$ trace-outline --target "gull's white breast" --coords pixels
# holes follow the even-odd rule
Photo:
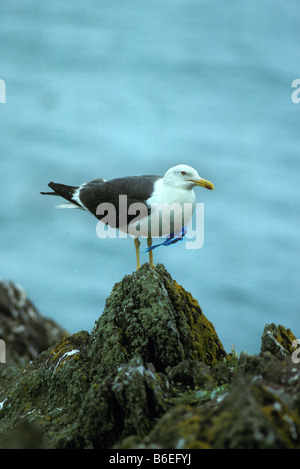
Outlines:
[[[136,222],[134,221],[130,223],[127,230],[129,234],[136,236],[147,237],[158,237],[180,232],[182,227],[187,225],[191,218],[195,207],[196,200],[194,191],[192,189],[176,188],[163,183],[163,179],[159,179],[155,184],[153,193],[147,202],[148,207],[151,207],[151,215]]]

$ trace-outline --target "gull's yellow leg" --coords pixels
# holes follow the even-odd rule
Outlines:
[[[153,254],[152,250],[150,251],[149,252],[149,262],[150,266],[154,268],[155,266],[153,260]],[[152,239],[153,238],[149,237],[147,239],[147,244],[148,248],[152,246]]]
[[[140,255],[139,250],[140,242],[138,238],[135,238],[134,241],[136,251],[137,265],[137,271],[140,267]]]

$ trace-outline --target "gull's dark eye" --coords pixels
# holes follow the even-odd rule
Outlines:
[[[184,171],[180,171],[182,172],[180,173],[183,177],[184,176],[188,174]]]

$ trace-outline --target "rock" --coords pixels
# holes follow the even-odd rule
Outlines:
[[[85,351],[89,341],[89,333],[81,332],[62,340],[42,353],[33,361],[27,364],[24,369],[14,368],[8,368],[9,374],[6,385],[2,376],[3,384],[0,389],[0,400],[2,404],[0,412],[0,448],[4,443],[7,433],[18,432],[19,425],[28,425],[36,429],[43,437],[43,445],[53,447],[68,447],[69,441],[73,439],[79,407],[89,387],[89,367],[85,365]]]
[[[0,280],[0,339],[5,341],[6,349],[6,364],[12,365],[22,366],[34,359],[42,352],[58,341],[63,337],[69,334],[53,321],[42,317],[33,304],[27,297],[26,293],[23,288],[12,282]]]
[[[48,449],[44,444],[40,431],[32,425],[26,423],[24,424],[20,424],[17,429],[7,431],[3,439],[0,449]]]
[[[215,387],[215,382],[213,377],[213,373],[211,367],[199,361],[184,360],[177,365],[173,367],[168,367],[166,371],[166,375],[170,383],[171,383],[179,389],[181,388],[185,390],[192,388],[192,389],[196,388],[211,389]]]
[[[162,265],[158,265],[154,271],[146,264],[130,276],[125,276],[121,282],[116,284],[110,296],[107,300],[104,312],[97,322],[93,331],[89,356],[92,362],[96,364],[97,372],[104,377],[110,374],[114,374],[120,365],[128,362],[133,356],[141,356],[145,362],[152,362],[157,372],[164,372],[168,366],[174,366],[183,360],[199,360],[209,365],[214,365],[225,357],[226,353],[217,335],[213,325],[204,315],[198,303],[193,297],[174,281]]]
[[[155,371],[152,364],[145,366],[141,358],[133,358],[127,364],[120,367],[115,377],[94,381],[80,409],[79,422],[88,444],[92,444],[93,448],[104,449],[111,446],[123,438],[133,434],[141,436],[145,436],[151,428],[155,420],[162,415],[166,408],[163,397],[163,384],[161,378]]]
[[[266,368],[264,374],[253,376],[247,375],[237,367],[230,384],[222,388],[216,388],[208,395],[202,392],[194,392],[194,399],[189,402],[177,399],[176,404],[163,415],[146,437],[125,439],[120,449],[176,449],[180,450],[195,449],[300,449],[300,420],[299,415],[300,367],[295,367],[291,360],[281,361],[277,360],[276,364],[273,363],[271,368]]]
[[[300,364],[293,362],[290,355],[293,334],[282,326],[266,326],[263,336],[261,354],[252,356],[244,352],[238,357],[234,352],[226,353],[213,326],[204,315],[196,300],[172,279],[163,266],[157,266],[154,270],[145,264],[136,272],[116,284],[107,300],[104,312],[96,322],[91,334],[84,331],[61,339],[33,358],[25,350],[20,356],[28,362],[22,368],[18,359],[15,366],[1,365],[0,410],[0,448],[49,448],[72,449],[78,448],[119,449],[256,449],[300,449]],[[7,302],[7,292],[0,297],[2,309],[8,317],[14,314]],[[22,300],[18,314],[22,317],[32,306]],[[26,339],[35,337],[35,332],[27,331]],[[279,343],[286,355],[282,354],[274,342]],[[43,319],[38,319],[38,324],[43,324]]]
[[[262,335],[261,354],[265,352],[270,352],[279,359],[283,359],[292,355],[293,350],[292,343],[296,338],[291,332],[290,329],[286,329],[281,325],[275,326],[277,325],[273,324],[266,324]]]
[[[163,373],[168,367],[177,366],[181,360],[202,361],[207,366],[214,365],[227,356],[212,324],[206,318],[196,300],[173,280],[162,265],[154,270],[145,264],[131,276],[127,276],[115,286],[107,301],[104,312],[96,323],[91,335],[83,331],[63,339],[39,355],[22,370],[6,372],[5,379],[7,386],[0,389],[2,442],[5,433],[17,430],[19,423],[31,425],[40,429],[45,446],[57,448],[75,448],[86,447],[105,448],[132,434],[144,437],[169,405],[165,399],[169,384],[168,379]]]

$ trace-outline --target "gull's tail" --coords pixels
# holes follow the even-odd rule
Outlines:
[[[48,195],[61,196],[69,202],[67,203],[58,205],[56,208],[67,209],[85,209],[79,202],[78,195],[78,191],[79,187],[63,185],[58,183],[51,182],[47,185],[54,191],[52,192],[41,192],[42,195]]]

